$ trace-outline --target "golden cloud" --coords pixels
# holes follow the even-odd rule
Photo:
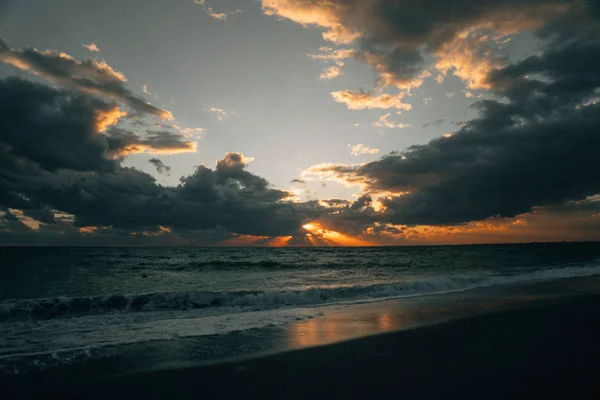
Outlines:
[[[262,0],[262,6],[263,10],[266,15],[272,15],[288,19],[304,26],[318,26],[326,30],[323,34],[323,39],[339,44],[347,44],[353,42],[361,36],[361,33],[345,24],[340,11],[344,6],[325,0],[318,0],[314,1],[304,0]]]
[[[108,128],[117,124],[118,124],[120,118],[128,115],[128,113],[120,110],[119,106],[115,106],[107,110],[97,110],[95,118],[96,128],[96,133],[102,133]]]
[[[323,71],[320,76],[320,79],[325,80],[330,80],[343,74],[343,73],[340,67],[336,66],[330,66]]]
[[[395,95],[385,94],[380,94],[375,96],[367,93],[344,90],[330,93],[337,103],[344,103],[350,110],[371,109],[385,109],[394,108],[404,110],[409,110],[413,107],[409,104],[403,103],[404,93],[400,93]]]

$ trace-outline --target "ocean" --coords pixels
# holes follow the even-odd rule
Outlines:
[[[534,244],[403,247],[335,248],[225,248],[30,247],[0,248],[0,374],[15,375],[69,365],[86,365],[118,359],[120,372],[169,363],[190,363],[210,361],[293,347],[290,343],[272,344],[278,329],[335,311],[369,307],[394,299],[405,299],[403,304],[424,304],[425,299],[452,294],[498,290],[600,275],[600,243],[541,243]],[[296,344],[319,344],[297,341]]]

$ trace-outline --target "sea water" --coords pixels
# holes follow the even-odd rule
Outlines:
[[[400,298],[418,298],[432,295],[596,275],[600,274],[600,243],[553,243],[546,244],[413,247],[337,248],[78,248],[58,247],[0,248],[0,374],[11,374],[118,354],[133,348],[154,349],[156,344],[197,339],[196,348],[210,348],[239,332],[280,326],[320,315],[330,307],[343,307]]]

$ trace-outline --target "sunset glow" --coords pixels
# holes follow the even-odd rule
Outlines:
[[[354,237],[324,228],[317,222],[313,222],[302,226],[305,229],[311,233],[307,233],[307,238],[312,245],[317,246],[374,246],[375,244],[366,240],[356,237]]]

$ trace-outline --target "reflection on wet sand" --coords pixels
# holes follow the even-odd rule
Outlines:
[[[341,309],[335,312],[327,313],[324,316],[291,324],[287,330],[287,341],[290,348],[298,348],[323,345],[386,332],[411,328],[445,320],[498,310],[518,307],[536,299],[548,298],[550,293],[539,293],[532,295],[509,295],[502,298],[491,296],[487,298],[465,296],[457,303],[440,304],[436,297],[422,298],[416,302],[409,299],[367,304]],[[461,298],[462,294],[457,293],[455,298]]]
[[[353,314],[337,314],[295,323],[290,327],[288,337],[288,343],[291,347],[295,348],[328,344],[383,332],[401,329],[411,325],[410,314],[386,312],[378,312],[367,315],[363,315],[359,318]]]

